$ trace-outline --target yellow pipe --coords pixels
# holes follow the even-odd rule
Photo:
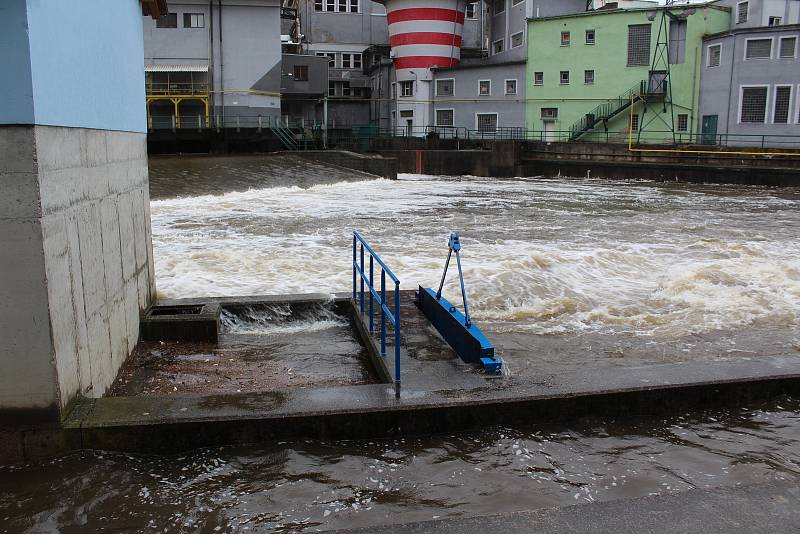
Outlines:
[[[792,156],[799,157],[800,153],[769,152],[747,151],[724,151],[702,150],[666,149],[651,149],[633,148],[632,138],[633,108],[634,105],[633,96],[631,96],[631,101],[629,117],[629,135],[628,152],[668,153],[707,154],[747,155],[776,156]]]

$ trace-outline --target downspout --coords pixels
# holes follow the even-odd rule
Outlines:
[[[210,92],[211,118],[215,117],[216,104],[215,100],[214,69],[214,34],[213,30],[214,26],[213,5],[213,0],[209,0],[209,29],[208,33],[209,45],[209,84]]]
[[[222,115],[222,123],[223,129],[225,124],[225,98],[224,75],[224,64],[222,16],[222,0],[218,0],[218,14],[219,36],[219,40],[220,56],[219,60],[220,66],[220,88]]]
[[[733,47],[731,55],[730,72],[730,77],[728,87],[728,108],[727,112],[725,133],[727,140],[727,136],[730,132],[731,100],[733,88],[733,84],[736,56],[737,35],[734,32],[732,36],[733,43]],[[738,120],[738,95],[735,108],[737,109],[737,122]]]

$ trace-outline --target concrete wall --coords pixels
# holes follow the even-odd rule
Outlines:
[[[800,25],[765,28],[748,28],[706,38],[703,43],[699,122],[705,116],[718,116],[717,134],[728,136],[729,143],[743,145],[800,146],[800,56]],[[741,88],[748,85],[767,85],[768,91],[766,121],[762,124],[740,122],[740,108]],[[788,124],[775,124],[773,116],[776,85],[788,85],[792,87],[792,96],[790,100],[789,120]],[[746,40],[753,38],[770,38],[774,41],[772,59],[744,60]],[[781,37],[794,37],[796,41],[795,58],[778,58],[778,49]],[[720,67],[708,67],[708,47],[721,45]]]
[[[796,24],[800,23],[800,0],[748,0],[748,16],[746,21],[739,23],[737,15],[737,5],[743,0],[720,0],[719,4],[731,8],[733,15],[730,24],[730,30],[768,26],[770,17],[780,17],[782,25]]]
[[[149,305],[155,293],[150,235],[140,3],[136,0],[116,1],[112,7],[100,0],[83,0],[67,3],[56,0],[8,0],[0,17],[1,38],[29,50],[30,62],[16,61],[5,79],[32,80],[30,92],[23,83],[10,86],[10,98],[0,101],[0,247],[0,409],[0,419],[56,421],[77,395],[102,396],[138,339],[139,312]],[[9,114],[8,101],[26,104],[28,109]]]

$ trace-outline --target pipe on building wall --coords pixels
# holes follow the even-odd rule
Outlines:
[[[223,41],[223,36],[222,5],[222,0],[218,0],[218,15],[219,37],[219,43],[220,55],[219,59],[220,67],[220,88],[222,115],[222,123],[224,128],[225,120],[225,98],[224,75],[224,64]]]
[[[215,116],[216,104],[214,96],[215,85],[214,84],[215,79],[214,74],[214,34],[213,30],[214,26],[213,5],[213,0],[209,0],[209,28],[208,33],[209,47],[209,73],[210,79],[208,80],[211,91],[211,95],[210,99],[211,103],[211,117]]]

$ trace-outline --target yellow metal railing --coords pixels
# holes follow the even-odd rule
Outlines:
[[[207,83],[146,83],[146,92],[147,96],[174,96],[178,97],[193,96],[207,96],[209,92],[209,87]]]

